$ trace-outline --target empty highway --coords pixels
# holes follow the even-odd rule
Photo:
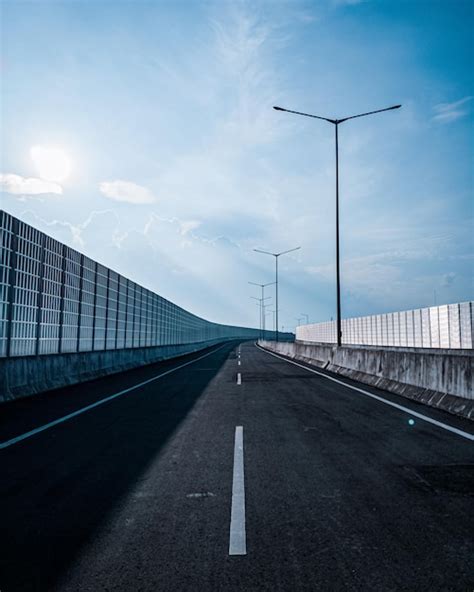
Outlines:
[[[474,499],[472,423],[345,379],[334,380],[261,350],[250,342],[232,342],[181,358],[156,364],[4,405],[0,413],[1,521],[0,592],[199,591],[474,591]]]

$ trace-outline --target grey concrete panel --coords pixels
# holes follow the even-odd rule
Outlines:
[[[473,369],[474,355],[472,350],[452,350],[438,349],[343,346],[339,348],[326,344],[317,344],[299,341],[292,343],[279,343],[268,341],[260,341],[262,346],[292,359],[296,359],[400,395],[474,419],[474,406]]]
[[[132,348],[119,350],[75,353],[7,358],[0,360],[0,403],[34,395],[49,390],[75,384],[100,377],[179,356],[201,350],[227,340],[215,339],[201,342],[181,345],[172,345],[144,348]]]

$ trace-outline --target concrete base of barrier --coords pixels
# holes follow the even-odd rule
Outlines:
[[[269,341],[259,341],[260,346],[292,359],[296,359],[369,385],[398,394],[425,404],[474,420],[474,405],[473,372],[474,352],[470,350],[443,350],[408,348],[385,348],[365,346],[343,346],[339,348],[332,345],[297,341],[293,343],[288,343]]]
[[[96,378],[202,350],[225,340],[220,339],[183,345],[173,345],[131,349],[48,355],[2,359],[0,361],[0,403],[33,395],[44,391],[82,382]]]

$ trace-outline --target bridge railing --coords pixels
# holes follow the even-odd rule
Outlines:
[[[465,349],[473,349],[473,315],[474,303],[470,301],[461,303],[437,306],[406,311],[352,318],[342,320],[342,344],[361,345],[428,348]],[[318,323],[298,326],[296,330],[296,340],[305,341],[324,343],[336,343],[336,321]]]
[[[27,356],[73,352],[84,352],[183,344],[230,338],[257,338],[260,332],[256,329],[212,323],[189,312],[157,294],[141,286],[3,211],[0,211],[0,357]]]

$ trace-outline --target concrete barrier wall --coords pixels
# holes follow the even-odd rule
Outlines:
[[[278,343],[271,341],[259,341],[260,345],[290,358],[299,360],[374,386],[474,419],[474,403],[473,370],[474,352],[470,350],[457,350],[355,346],[343,346],[339,348],[331,345],[297,341],[293,343]]]
[[[46,355],[15,358],[0,359],[0,403],[19,398],[30,396],[44,391],[62,387],[163,360],[205,349],[211,346],[228,340],[217,339],[208,341],[182,345],[174,345],[106,351]]]

